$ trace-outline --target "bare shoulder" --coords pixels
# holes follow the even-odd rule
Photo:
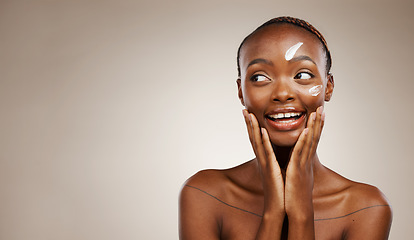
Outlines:
[[[348,225],[346,229],[346,239],[388,239],[388,237],[392,221],[392,210],[391,205],[384,194],[376,187],[368,184],[356,182],[346,179],[345,199],[346,199],[344,206],[346,210],[347,214],[345,215],[348,219]]]
[[[209,169],[207,170],[202,170],[198,172],[192,176],[187,180],[185,182],[182,187],[181,194],[180,198],[187,197],[194,197],[198,199],[202,196],[218,197],[222,195],[225,191],[226,186],[228,183],[228,178],[226,175],[226,170]]]
[[[232,194],[237,185],[237,179],[234,178],[236,172],[246,172],[245,163],[233,168],[221,170],[212,169],[199,171],[188,179],[183,185],[180,194],[179,205],[180,239],[220,239],[223,215],[227,207],[235,207],[230,204],[232,199]],[[199,238],[201,234],[204,238]]]
[[[220,183],[225,182],[225,178],[220,170],[203,170],[190,177],[183,185],[180,193],[179,202],[179,229],[180,239],[220,239],[220,231],[221,222],[220,211],[213,200],[220,190]]]
[[[184,185],[183,183],[183,187],[187,186],[201,188],[207,190],[219,190],[215,188],[221,185],[218,183],[222,183],[226,181],[227,179],[225,172],[227,170],[210,169],[206,169],[208,170],[202,170],[198,172],[185,181]]]
[[[355,206],[373,206],[377,205],[379,206],[384,205],[388,206],[390,205],[387,199],[383,193],[376,187],[368,184],[356,182],[348,180],[349,182],[347,190],[347,194],[349,198],[349,202],[350,206],[354,205]]]
[[[234,186],[242,187],[246,181],[244,181],[241,178],[252,175],[251,160],[235,167],[227,169],[214,169],[202,170],[198,172],[189,178],[183,185],[182,192],[186,190],[186,188],[195,189],[205,193],[218,197],[225,197],[224,195],[228,192],[229,188],[234,188]]]
[[[339,200],[340,198],[341,206],[345,209],[350,210],[358,210],[358,208],[361,208],[373,206],[391,206],[387,199],[385,195],[376,187],[371,185],[350,180],[325,167],[326,170],[324,173],[324,186],[322,195],[336,195]]]

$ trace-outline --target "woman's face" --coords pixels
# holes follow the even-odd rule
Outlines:
[[[308,118],[316,109],[330,99],[333,89],[333,77],[326,74],[326,60],[324,51],[321,43],[317,37],[305,30],[290,24],[279,24],[265,27],[254,34],[245,42],[240,51],[240,61],[241,79],[237,80],[239,92],[239,97],[247,110],[255,115],[261,127],[267,128],[272,143],[278,146],[293,146],[306,125]]]

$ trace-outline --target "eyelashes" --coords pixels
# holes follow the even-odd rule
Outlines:
[[[263,74],[255,74],[250,77],[250,81],[255,82],[264,82],[268,81],[269,82],[273,80],[269,77]],[[307,80],[311,79],[315,77],[315,75],[311,73],[306,71],[304,71],[297,73],[294,77],[294,79],[301,80]]]
[[[272,80],[268,77],[262,74],[254,74],[254,75],[250,77],[250,80],[254,82],[259,82],[270,81]]]
[[[312,73],[308,72],[299,72],[294,78],[294,79],[298,79],[305,80],[313,78],[315,76]]]

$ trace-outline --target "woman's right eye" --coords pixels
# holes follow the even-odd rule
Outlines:
[[[271,80],[267,77],[263,75],[259,75],[260,74],[256,75],[253,75],[250,79],[251,81],[258,82],[268,81]]]

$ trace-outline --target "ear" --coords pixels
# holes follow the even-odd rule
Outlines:
[[[235,81],[237,82],[238,92],[238,96],[240,100],[242,105],[245,106],[242,92],[241,83],[241,79],[239,78]]]
[[[332,73],[328,73],[327,78],[327,85],[325,91],[325,100],[326,102],[330,101],[331,98],[333,93],[334,85],[334,79]]]

